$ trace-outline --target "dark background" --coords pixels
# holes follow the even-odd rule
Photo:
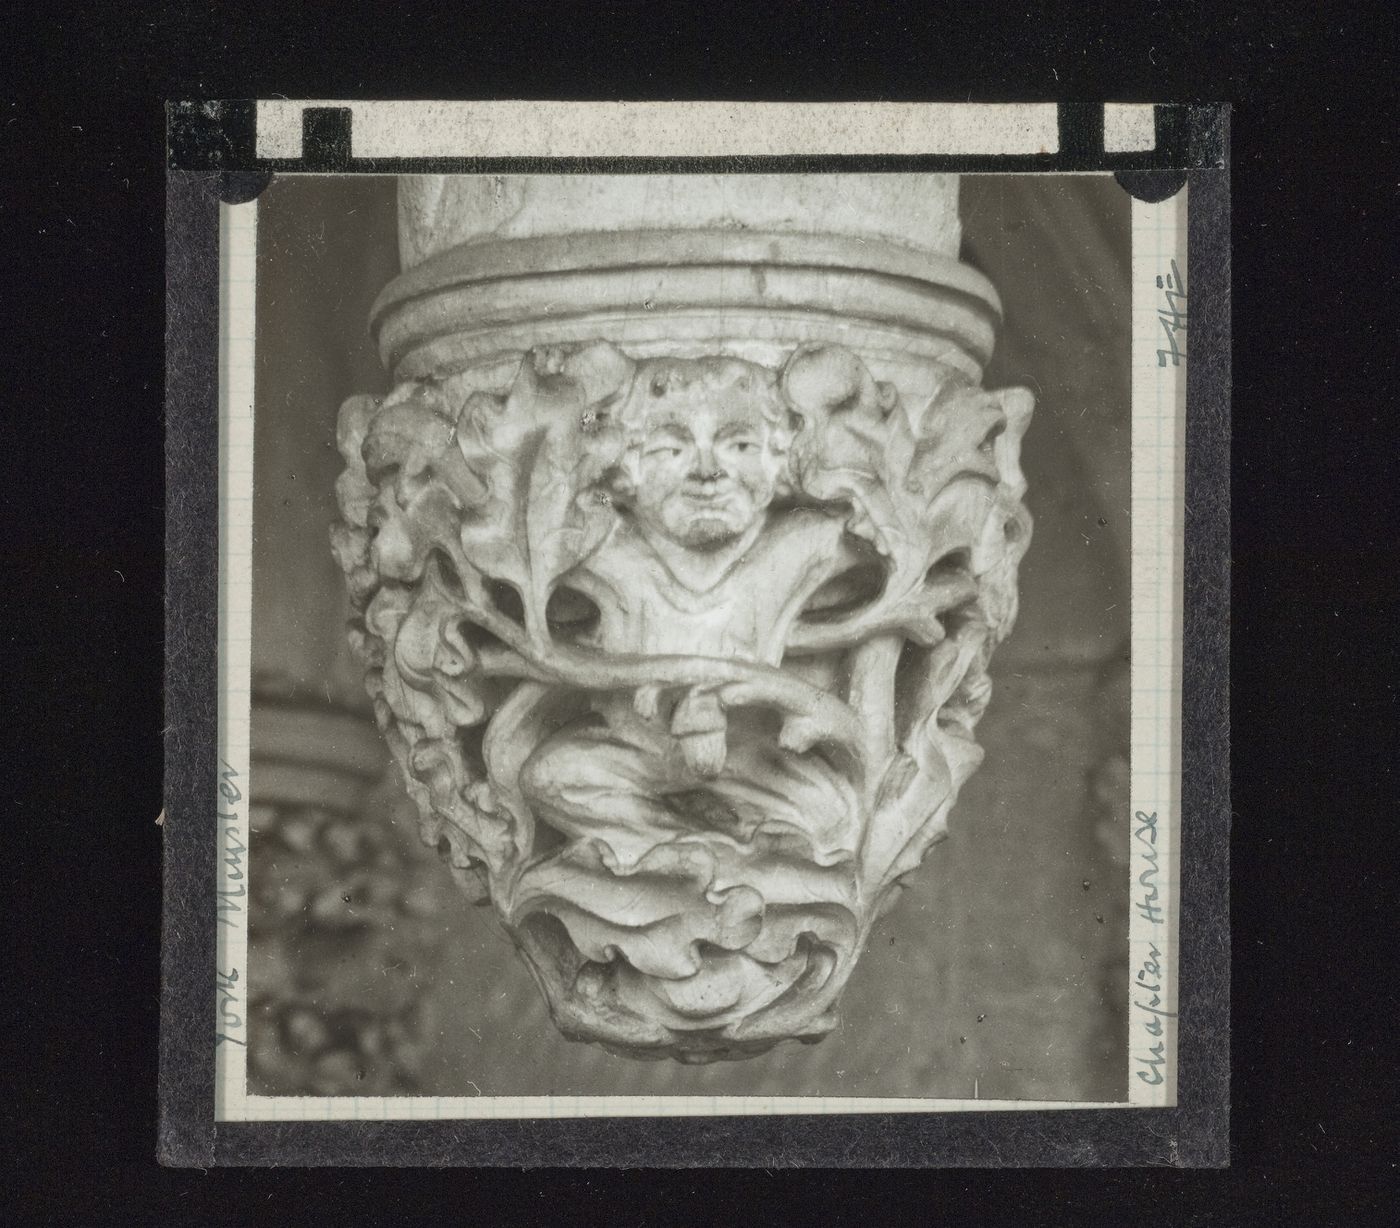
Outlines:
[[[462,7],[446,18],[405,3],[390,17],[340,8],[335,20],[279,6],[246,7],[218,22],[183,5],[32,7],[11,16],[2,100],[5,387],[18,438],[7,451],[8,713],[21,729],[9,775],[33,786],[7,808],[3,888],[19,919],[3,1010],[18,1088],[4,1098],[8,1209],[19,1222],[247,1222],[259,1210],[402,1219],[450,1211],[549,1224],[567,1213],[611,1223],[777,1217],[782,1211],[924,1220],[962,1211],[1005,1223],[1387,1223],[1395,1172],[1383,1125],[1394,1120],[1394,919],[1395,549],[1394,273],[1383,257],[1394,228],[1394,8],[1273,5],[1253,22],[1231,7],[1148,5],[1130,28],[1080,4],[1059,15],[816,5],[801,17],[711,6],[675,16],[652,6],[607,5],[587,23],[552,6]],[[277,94],[296,97],[393,96],[1231,100],[1234,209],[1234,995],[1232,1170],[1222,1172],[592,1174],[164,1171],[154,1166],[157,1029],[162,653],[163,100]]]
[[[949,839],[932,850],[895,911],[878,923],[844,996],[837,1031],[814,1047],[787,1043],[757,1058],[702,1066],[632,1060],[563,1039],[494,913],[453,898],[447,871],[415,843],[416,821],[394,779],[332,822],[308,813],[288,771],[315,770],[314,731],[330,708],[369,712],[360,669],[346,645],[344,581],[328,547],[341,460],[333,445],[337,408],[347,396],[390,389],[367,332],[369,306],[398,266],[392,177],[281,176],[259,197],[253,504],[252,728],[251,1089],[263,1094],[604,1095],[796,1095],[1119,1101],[1127,1096],[1128,715],[1131,197],[1109,176],[966,176],[961,180],[962,256],[996,284],[1006,316],[985,386],[1028,385],[1038,401],[1021,453],[1036,530],[1021,572],[1018,626],[992,659],[993,703],[977,734],[988,755],[954,807]],[[423,904],[350,914],[336,900],[358,895],[388,851],[397,864],[377,880]],[[393,1082],[384,1069],[396,1060],[375,1038],[395,1021],[418,1032],[428,1052]],[[311,844],[302,833],[319,821],[323,838]]]

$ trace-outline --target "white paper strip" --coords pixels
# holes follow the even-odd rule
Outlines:
[[[208,827],[215,845],[217,897],[215,1035],[215,1116],[222,1121],[230,1105],[242,1104],[246,1091],[246,1048],[248,1040],[248,997],[247,924],[250,904],[248,847],[250,843],[249,802],[252,523],[257,203],[220,206],[220,249],[222,265],[220,296],[220,447],[219,756],[216,778],[210,781],[210,797],[217,821]]]
[[[480,102],[356,102],[268,100],[257,103],[257,155],[265,159],[302,157],[302,112],[309,107],[349,107],[352,111],[352,154],[355,158],[466,157],[731,157],[777,155],[898,155],[1037,154],[1058,152],[1057,107],[1053,104],[889,103],[573,102],[496,101]]]
[[[1105,105],[1104,126],[1104,147],[1106,153],[1140,152],[1153,150],[1156,145],[1155,120],[1155,107],[1151,104],[1137,104],[1109,103]]]

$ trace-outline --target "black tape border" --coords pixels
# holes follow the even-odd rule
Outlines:
[[[1229,693],[1230,207],[1226,108],[1211,108],[1207,126],[1220,136],[1220,167],[1190,170],[1191,361],[1188,367],[1180,956],[1179,1104],[1176,1108],[811,1116],[403,1122],[214,1123],[213,1116],[215,901],[214,787],[217,739],[218,203],[232,173],[285,168],[236,164],[235,126],[218,128],[225,144],[205,148],[218,164],[169,171],[167,198],[167,715],[159,1159],[172,1166],[1003,1167],[1224,1166],[1229,1156]],[[938,168],[974,173],[978,159],[943,160]],[[577,160],[547,167],[555,172],[603,169]],[[829,159],[803,169],[845,170],[851,159]],[[890,158],[879,169],[917,169]]]
[[[1059,152],[1051,154],[1003,154],[734,157],[483,158],[449,157],[358,159],[351,157],[352,110],[348,107],[307,107],[303,112],[303,152],[301,158],[258,158],[256,151],[256,101],[228,100],[215,102],[176,102],[168,105],[168,170],[237,173],[451,173],[455,174],[578,173],[898,172],[1100,172],[1220,169],[1226,165],[1226,107],[1219,105],[1154,104],[1156,140],[1153,150],[1109,153],[1104,150],[1104,103],[1058,103]]]

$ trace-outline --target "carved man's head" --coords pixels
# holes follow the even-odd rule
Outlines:
[[[634,515],[643,530],[691,549],[713,549],[741,536],[757,522],[776,494],[792,434],[787,412],[770,373],[755,365],[730,358],[647,362],[641,365],[622,415],[633,437],[625,467]]]

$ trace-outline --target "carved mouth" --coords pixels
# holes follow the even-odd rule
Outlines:
[[[688,501],[709,507],[730,501],[733,493],[727,490],[700,490],[685,492],[685,497]]]

